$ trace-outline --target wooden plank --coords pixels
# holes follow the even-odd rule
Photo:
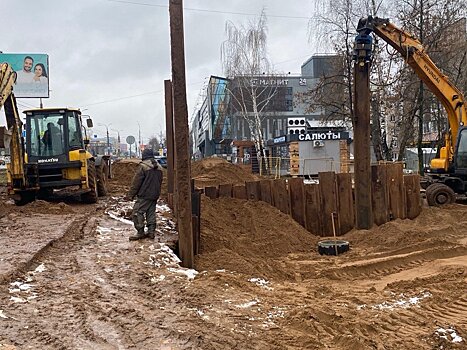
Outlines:
[[[220,197],[232,197],[232,184],[221,184],[220,186],[219,184],[218,195]]]
[[[239,199],[247,199],[246,190],[246,189],[245,185],[237,185],[233,186],[233,197]]]
[[[189,268],[194,268],[194,261],[193,238],[191,216],[191,193],[190,189],[191,171],[191,163],[189,145],[190,136],[188,124],[188,114],[186,93],[185,64],[184,36],[183,21],[183,5],[182,0],[170,0],[169,5],[172,75],[173,87],[174,140],[175,156],[175,188],[177,192],[177,218],[179,242],[179,252],[181,261],[181,266]]]
[[[281,179],[277,179],[272,181],[272,187],[273,199],[275,207],[281,211],[286,214],[290,214],[290,201],[288,193],[287,186],[285,180]]]
[[[403,163],[387,163],[387,175],[389,198],[389,210],[391,219],[405,219],[406,217],[405,191],[403,179]]]
[[[305,215],[306,223],[305,228],[310,232],[316,235],[322,236],[322,212],[321,207],[320,188],[318,184],[308,184],[304,186],[305,200]]]
[[[165,102],[166,126],[166,134],[167,156],[167,188],[168,194],[174,193],[174,137],[173,122],[174,124],[173,107],[172,84],[170,80],[164,80]],[[173,207],[173,203],[171,207]]]
[[[375,225],[382,225],[390,220],[389,209],[389,190],[387,174],[387,164],[378,164],[376,165],[372,165],[371,169],[372,183],[372,201],[374,220]]]
[[[303,178],[292,178],[288,180],[289,190],[291,209],[291,215],[294,220],[304,227],[305,227],[305,208],[304,187]]]
[[[246,187],[247,199],[256,201],[261,200],[261,193],[260,182],[258,181],[253,181],[251,182],[246,182]]]
[[[412,175],[403,175],[406,194],[406,207],[407,205],[406,211],[408,219],[414,219],[420,215],[422,208],[421,204],[420,189],[420,177],[417,173]]]
[[[200,225],[199,227],[200,220],[198,216],[192,214],[192,223],[193,241],[193,245],[194,255],[198,255],[199,254],[200,240]]]
[[[356,205],[356,227],[359,229],[368,229],[372,227],[373,223],[371,192],[371,170],[370,166],[371,162],[370,147],[371,143],[370,138],[370,61],[359,58],[358,64],[354,64],[354,81],[353,85],[354,99],[354,107],[353,130],[354,140],[353,144],[354,152],[355,199]]]
[[[209,186],[204,188],[204,192],[206,196],[212,199],[218,198],[218,188],[215,186]]]
[[[269,204],[274,205],[272,194],[271,184],[271,180],[267,180],[269,179],[265,180],[261,180],[260,182],[261,194],[261,200]]]
[[[321,206],[322,211],[321,213],[322,217],[323,229],[323,235],[328,236],[333,236],[333,226],[332,217],[333,213],[337,213],[336,186],[336,174],[333,172],[320,172],[318,174],[320,190]]]
[[[337,234],[342,235],[348,232],[355,227],[354,204],[352,188],[352,175],[349,173],[341,173],[336,175],[337,197],[337,221],[338,223]]]

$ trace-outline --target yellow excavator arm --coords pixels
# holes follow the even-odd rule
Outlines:
[[[16,80],[16,74],[13,70],[10,65],[6,63],[2,63],[0,67],[0,110],[3,106],[5,112],[7,127],[0,127],[0,147],[4,148],[7,147],[10,149],[10,157],[11,161],[8,168],[9,175],[16,186],[20,186],[24,184],[25,180],[24,169],[24,147],[21,135],[22,122],[19,116],[15,98],[13,92],[13,87]]]
[[[453,158],[454,151],[457,141],[459,127],[467,125],[467,113],[464,96],[460,90],[450,82],[447,76],[446,77],[427,54],[422,44],[412,35],[399,28],[386,19],[369,16],[368,18],[361,19],[358,25],[357,32],[373,32],[400,53],[404,59],[442,104],[446,110],[450,129],[446,134],[445,141],[445,146],[441,149],[440,158],[433,159],[431,163],[431,168],[448,170]]]

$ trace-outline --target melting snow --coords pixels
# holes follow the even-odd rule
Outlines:
[[[189,279],[194,279],[195,277],[198,273],[198,271],[192,269],[188,269],[180,268],[179,269],[175,268],[168,268],[169,271],[175,273],[181,274],[186,276]]]
[[[274,289],[268,286],[268,285],[270,282],[263,279],[257,278],[252,278],[247,281],[254,283],[262,288],[269,290],[273,290]]]
[[[258,304],[258,300],[253,300],[251,301],[243,304],[235,305],[235,306],[239,308],[248,308],[253,306],[257,304]]]
[[[400,294],[400,300],[394,300],[390,302],[384,301],[383,303],[371,306],[372,309],[385,310],[392,310],[396,308],[409,308],[415,306],[419,307],[418,303],[422,300],[431,296],[431,293],[424,291],[419,296],[409,297],[407,298],[404,294]],[[366,305],[358,305],[357,310],[363,309],[367,307]]]
[[[447,329],[442,328],[438,328],[435,332],[439,337],[449,341],[449,340],[453,343],[459,343],[463,341],[463,338],[458,335],[457,334],[456,330],[451,327]],[[450,336],[450,340],[449,338]]]
[[[0,309],[0,318],[6,319],[9,317],[5,315],[3,311],[3,310]]]

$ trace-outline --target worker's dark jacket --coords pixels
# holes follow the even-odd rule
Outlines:
[[[157,161],[153,158],[144,160],[140,163],[138,167],[134,177],[132,183],[128,196],[131,198],[135,197],[152,200],[156,200],[159,198],[163,176],[161,168]]]

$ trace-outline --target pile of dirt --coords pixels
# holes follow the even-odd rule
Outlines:
[[[112,164],[112,178],[109,182],[109,189],[112,194],[125,194],[129,189],[131,185],[133,177],[136,172],[137,168],[141,161],[140,159],[123,159]],[[167,170],[164,168],[162,168],[163,176],[163,181],[161,189],[161,198],[167,198]]]
[[[16,210],[23,213],[29,213],[52,214],[71,214],[75,212],[73,208],[69,205],[63,202],[57,203],[49,202],[42,200],[36,200],[32,202],[20,207]]]
[[[270,279],[284,279],[293,278],[293,271],[287,270],[280,260],[291,253],[312,252],[316,249],[318,238],[307,231],[290,217],[266,203],[240,200],[231,198],[220,198],[212,200],[203,195],[202,199],[201,232],[201,240],[200,253],[197,257],[196,266],[197,270],[210,270],[225,269],[245,274],[266,277]]]
[[[112,184],[116,184],[124,186],[130,186],[138,165],[141,161],[138,159],[124,159],[119,161],[112,164],[112,178],[110,182]]]
[[[195,179],[195,187],[202,188],[208,186],[216,186],[220,184],[234,184],[239,185],[244,184],[245,181],[253,181],[257,180],[257,177],[241,166],[233,164],[221,158],[215,157],[210,158],[206,158],[192,163],[192,178]]]

